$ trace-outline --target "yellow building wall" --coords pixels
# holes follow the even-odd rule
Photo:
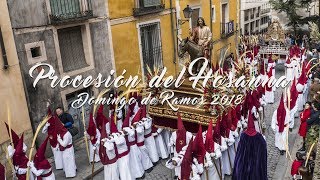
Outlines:
[[[10,67],[8,69],[4,69],[3,66],[2,52],[0,50],[0,102],[0,144],[8,140],[9,138],[7,131],[4,125],[3,121],[8,122],[7,109],[7,103],[11,112],[11,126],[17,133],[21,133],[25,131],[31,130],[30,118],[29,117],[26,99],[20,69],[18,57],[16,51],[12,29],[6,1],[0,1],[0,10],[1,14],[0,19],[0,25],[5,46],[8,63]]]
[[[140,56],[140,48],[138,31],[137,24],[141,22],[145,22],[160,19],[160,26],[162,49],[163,65],[168,68],[167,75],[175,74],[176,70],[176,64],[173,63],[174,59],[173,53],[174,47],[172,36],[171,27],[171,21],[170,14],[167,15],[144,18],[124,23],[111,26],[114,53],[116,70],[118,75],[125,69],[127,70],[125,77],[132,75],[137,75],[139,68],[142,75],[141,59]]]
[[[132,16],[133,12],[133,8],[135,8],[136,2],[136,1],[140,1],[138,0],[106,0],[108,1],[110,18],[113,19],[128,17]],[[173,7],[175,7],[175,0],[166,0],[162,0],[165,5],[165,9],[169,9],[170,7],[170,1],[171,1]]]
[[[225,39],[221,39],[221,0],[211,0],[212,4],[213,7],[214,5],[215,11],[215,21],[212,21],[212,38],[215,43],[214,44],[212,52],[212,63],[214,63],[220,59],[220,49],[227,46],[231,46],[230,47],[227,54],[228,56],[231,52],[235,54],[236,43],[235,42],[236,33],[233,35]],[[183,9],[188,5],[191,7],[200,7],[201,11],[200,16],[202,16],[205,20],[207,26],[210,27],[211,16],[210,15],[210,11],[212,7],[210,7],[210,0],[185,0],[183,1],[179,1],[180,9],[181,9],[180,13],[180,17],[184,20]],[[237,15],[238,11],[238,6],[237,1],[231,0],[228,1],[229,9],[229,21],[234,20],[234,26],[236,32]],[[185,38],[189,36],[190,28],[189,23],[186,23],[181,26],[182,28],[182,38]]]
[[[142,75],[141,61],[137,23],[160,19],[162,48],[163,62],[164,66],[168,68],[168,75],[171,74],[175,75],[179,72],[178,68],[179,68],[178,64],[179,58],[176,58],[176,65],[174,62],[174,44],[172,36],[171,23],[171,19],[169,11],[170,5],[170,1],[172,1],[172,6],[175,10],[176,4],[175,5],[176,0],[164,0],[165,4],[165,10],[159,13],[137,17],[133,17],[133,9],[135,6],[135,0],[109,0],[108,6],[110,19],[114,22],[126,18],[131,20],[125,22],[121,22],[121,24],[113,23],[111,27],[113,46],[116,70],[118,75],[125,69],[127,70],[126,77],[137,74],[139,68]],[[221,30],[221,0],[212,0],[212,4],[215,8],[215,20],[212,24],[213,41],[215,42],[212,52],[212,62],[214,63],[220,59],[220,49],[231,44],[227,54],[228,56],[231,52],[235,53],[235,35],[232,36],[226,39],[221,39],[220,28]],[[205,19],[207,26],[210,26],[211,19],[210,14],[211,9],[209,0],[179,0],[180,12],[180,17],[184,20],[183,9],[188,5],[195,7],[201,7],[201,16]],[[229,20],[234,20],[236,27],[237,19],[237,1],[229,0]],[[187,22],[181,25],[182,33],[182,38],[185,38],[189,36],[190,29],[189,22]],[[173,16],[175,25],[176,22],[176,15],[174,12]],[[176,30],[174,30],[174,37],[176,34]]]
[[[12,179],[12,172],[11,167],[8,162],[5,151],[10,141],[4,122],[8,122],[7,106],[9,107],[11,114],[11,127],[20,135],[24,132],[24,141],[30,149],[33,136],[33,134],[30,121],[23,83],[17,54],[9,15],[8,9],[6,1],[0,1],[0,25],[8,62],[10,68],[6,69],[3,68],[4,63],[3,60],[2,52],[0,49],[0,117],[0,163],[6,167],[6,173],[7,179]]]

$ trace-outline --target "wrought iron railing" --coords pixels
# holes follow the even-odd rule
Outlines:
[[[232,19],[232,21],[225,23],[221,23],[221,36],[222,38],[226,38],[234,34],[234,22]]]
[[[133,9],[133,16],[140,16],[148,14],[157,13],[163,11],[165,8],[164,0],[135,0],[135,7]]]
[[[261,14],[265,14],[270,12],[271,11],[269,7],[268,9],[263,9],[261,10]]]
[[[93,13],[91,0],[50,0],[50,4],[51,12],[50,16],[51,22],[52,24],[56,24],[73,21],[83,20],[88,19],[91,17],[93,17]]]

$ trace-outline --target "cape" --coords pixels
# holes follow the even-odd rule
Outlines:
[[[233,174],[232,180],[268,180],[267,175],[267,149],[266,142],[262,135],[259,133],[253,136],[250,136],[245,133],[242,133],[240,139],[235,159]]]

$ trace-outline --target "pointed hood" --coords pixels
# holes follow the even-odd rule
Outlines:
[[[12,129],[11,130],[12,139],[13,143],[13,146],[16,147],[18,143],[20,138],[19,137],[16,132]],[[6,129],[7,127],[8,136],[10,137],[9,127],[7,123],[5,121]]]
[[[193,162],[193,157],[192,150],[193,144],[193,140],[191,139],[184,155],[184,157],[181,164],[181,180],[189,180],[190,178],[190,174],[192,170],[191,166]]]
[[[307,81],[306,71],[304,70],[306,70],[305,63],[303,63],[301,74],[298,80],[298,84],[305,85]]]
[[[291,64],[291,60],[289,56],[288,55],[286,62],[286,64]]]
[[[47,148],[47,143],[49,139],[48,137],[47,137],[38,149],[34,157],[34,164],[36,168],[36,169],[40,170],[38,169],[50,169],[51,167],[50,163],[48,161],[45,156],[46,146]]]
[[[99,110],[98,108],[97,114],[95,118],[96,124],[97,129],[101,132],[101,131],[103,124],[104,123],[105,123],[109,122],[107,118],[103,113],[104,106],[102,105],[100,105]]]
[[[89,125],[87,129],[87,133],[88,133],[90,137],[90,142],[91,140],[92,144],[96,144],[97,139],[96,136],[97,133],[96,130],[97,129],[93,119],[93,115],[94,114],[90,113],[89,121]],[[93,140],[92,138],[93,136]]]
[[[15,166],[19,166],[19,168],[27,168],[27,164],[29,160],[28,159],[26,156],[25,152],[23,150],[23,144],[24,134],[22,134],[22,135],[18,142],[16,148],[15,146],[15,151],[12,158],[13,160],[13,165]]]
[[[221,117],[220,115],[216,122],[216,124],[214,128],[214,135],[213,133],[214,140],[217,144],[221,145],[221,138],[220,127],[220,123]]]
[[[49,142],[52,147],[56,147],[58,143],[57,140],[57,134],[56,127],[55,123],[56,125],[57,116],[53,115],[52,115],[50,119],[49,118],[48,123],[50,123],[50,126],[48,128],[48,132],[47,130],[49,138]]]
[[[55,127],[56,133],[60,135],[61,137],[62,139],[63,137],[68,131],[64,126],[61,121],[60,121],[58,117],[55,117]]]
[[[256,129],[255,128],[254,121],[252,113],[249,113],[248,122],[248,126],[245,132],[247,135],[252,136],[256,135],[257,133]]]
[[[22,155],[20,154],[25,154],[23,150],[23,145],[24,141],[23,143],[24,137],[24,132],[21,136],[21,137],[18,142],[16,147],[15,148],[15,154]]]
[[[293,82],[290,89],[290,110],[291,110],[295,107],[299,94],[296,87],[296,79],[294,78]]]
[[[194,140],[193,145],[193,152],[196,159],[197,157],[197,159],[199,163],[199,164],[203,164],[204,163],[204,159],[206,152],[204,142],[203,144],[202,127],[200,123],[199,126],[198,132]]]
[[[114,121],[114,115],[111,115],[111,119],[109,123],[110,123],[110,133],[112,134],[113,133],[117,133],[118,132],[117,127]]]
[[[131,111],[128,107],[128,110],[126,114],[126,116],[123,122],[122,128],[127,127],[131,126],[130,125],[130,119]]]
[[[280,100],[280,103],[277,110],[277,120],[279,128],[279,131],[280,133],[284,131],[284,126],[286,115],[286,111],[283,98],[283,93]]]
[[[103,143],[102,140],[99,146],[99,156],[101,160],[101,162],[103,165],[107,165],[111,163],[111,161],[108,157],[106,148]],[[107,118],[103,120],[101,129],[100,133],[101,131],[101,140],[108,137],[106,130],[106,123],[110,122],[109,121]],[[111,123],[110,124],[111,126]],[[116,146],[115,147],[116,149]]]
[[[142,108],[139,108],[139,109],[135,115],[132,120],[132,123],[131,124],[137,123],[142,119],[141,115],[142,117]]]
[[[177,128],[178,128],[176,132],[177,137],[176,140],[176,150],[178,154],[186,144],[186,133],[187,133],[185,129],[183,124],[182,119],[179,112],[177,114],[178,118],[177,116]]]
[[[185,127],[184,127],[182,119],[180,114],[178,111],[177,115],[178,119],[177,120],[177,129],[180,130],[185,130]]]
[[[213,153],[214,152],[214,148],[213,133],[213,124],[212,119],[211,119],[207,130],[205,142],[205,150],[210,153]]]
[[[141,119],[144,118],[148,117],[147,116],[146,106],[144,105],[142,105],[141,110]]]

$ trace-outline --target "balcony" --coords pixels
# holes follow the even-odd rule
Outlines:
[[[133,16],[138,17],[136,16],[141,16],[149,14],[156,13],[163,11],[165,8],[164,0],[135,0],[135,8],[133,8]]]
[[[233,35],[234,33],[234,22],[232,19],[232,21],[225,23],[221,23],[221,38],[227,38]]]
[[[51,24],[62,24],[68,22],[80,21],[89,19],[89,18],[93,17],[93,14],[91,0],[50,0],[50,4],[51,14],[49,14],[50,20],[51,20]]]
[[[269,13],[271,11],[269,7],[268,9],[262,9],[261,11],[261,15],[264,14]]]

